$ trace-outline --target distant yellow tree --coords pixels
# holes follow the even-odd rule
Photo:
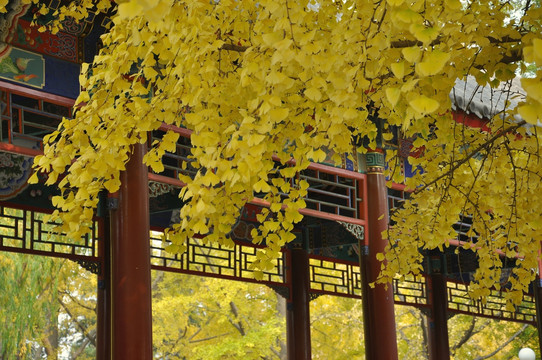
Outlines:
[[[270,288],[258,284],[171,273],[153,272],[153,338],[155,354],[158,358],[177,359],[202,359],[206,360],[223,359],[280,359],[281,345],[285,345],[286,320],[277,313],[278,295]],[[177,286],[181,280],[184,286]]]
[[[294,179],[293,186],[287,181],[313,161],[323,161],[327,149],[338,155],[351,151],[352,135],[366,139],[360,153],[377,146],[377,128],[369,113],[373,107],[385,121],[382,138],[391,139],[390,125],[398,127],[404,137],[418,136],[414,146],[424,150],[424,155],[410,162],[424,170],[406,181],[415,194],[394,217],[397,226],[389,231],[390,247],[381,281],[389,281],[395,274],[421,271],[420,249],[442,248],[456,235],[452,227],[461,214],[473,215],[473,242],[464,245],[477,252],[480,263],[472,293],[482,297],[490,286],[498,285],[501,263],[497,250],[522,258],[511,277],[510,299],[518,302],[536,270],[542,230],[542,192],[538,191],[542,173],[539,122],[542,117],[542,70],[521,83],[527,95],[518,106],[490,119],[488,132],[469,129],[452,120],[450,93],[456,80],[472,74],[480,85],[494,87],[515,77],[517,72],[528,65],[542,66],[542,10],[539,3],[526,0],[514,8],[509,1],[480,0],[463,2],[459,0],[314,1],[236,0],[205,1],[134,0],[117,2],[81,0],[60,9],[58,17],[72,16],[81,21],[93,7],[114,13],[111,30],[102,37],[103,48],[92,64],[84,64],[80,82],[84,90],[76,101],[80,106],[74,119],[65,119],[58,130],[45,139],[44,156],[36,158],[37,169],[48,174],[51,185],[67,170],[59,185],[63,194],[53,199],[68,235],[78,238],[89,224],[101,190],[116,191],[132,145],[147,141],[147,132],[158,128],[162,122],[192,129],[193,165],[198,171],[196,178],[181,177],[187,185],[182,190],[181,222],[169,229],[170,251],[183,252],[186,239],[198,234],[223,244],[243,205],[259,191],[271,205],[260,215],[261,225],[253,234],[256,243],[265,239],[268,248],[260,253],[255,268],[267,269],[283,245],[294,238],[290,230],[302,219],[297,210],[303,206],[308,183]],[[161,156],[175,146],[177,134],[169,133],[148,152],[144,161],[156,171],[162,171]],[[403,181],[392,150],[386,157],[394,181]],[[293,157],[297,162],[278,168],[271,156],[275,155],[283,166]]]

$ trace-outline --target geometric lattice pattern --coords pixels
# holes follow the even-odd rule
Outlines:
[[[311,164],[308,169],[299,174],[300,178],[308,182],[309,186],[305,200],[308,209],[311,209],[326,213],[344,216],[355,219],[359,218],[358,213],[359,204],[363,200],[360,198],[361,192],[356,190],[357,180],[363,179],[363,175],[356,173],[350,173],[344,174],[339,172],[340,169],[336,169],[331,167],[327,167],[322,171],[323,165]],[[336,173],[332,173],[335,169]]]
[[[301,173],[296,175],[296,178],[303,179],[309,183],[305,200],[307,210],[325,214],[344,217],[343,221],[350,219],[359,219],[359,208],[362,200],[360,196],[362,192],[358,190],[358,182],[365,180],[365,175],[357,172],[348,171],[330,166],[311,163],[308,168]],[[192,161],[190,157],[191,152],[190,133],[177,128],[181,135],[178,140],[174,151],[166,152],[162,160],[165,170],[158,175],[177,180],[180,173],[194,178],[196,170],[190,166]],[[166,128],[153,132],[152,139],[160,139],[165,133]],[[280,167],[277,161],[277,169]]]
[[[532,323],[536,323],[536,310],[534,297],[524,294],[522,303],[516,307],[515,311],[510,311],[506,309],[505,302],[500,291],[493,290],[491,294],[484,305],[481,301],[473,301],[468,295],[468,285],[452,282],[447,282],[448,302],[448,308],[450,312],[468,314],[485,317],[512,320],[517,322]]]
[[[50,233],[54,224],[43,222],[44,213],[31,210],[0,206],[0,251],[7,251],[58,257],[95,262],[99,262],[98,251],[98,230],[96,221],[91,234],[75,241],[68,240],[63,236]],[[249,243],[235,242],[234,247],[207,244],[201,239],[193,239],[189,242],[187,251],[180,255],[173,255],[165,252],[161,232],[152,232],[150,238],[152,269],[251,282],[258,282],[254,277],[254,271],[249,268],[256,258],[259,247]],[[536,315],[534,298],[525,294],[523,303],[513,311],[507,310],[501,294],[496,291],[488,298],[486,303],[472,300],[468,295],[468,288],[465,284],[447,281],[448,309],[449,313],[460,313],[532,324],[536,322]],[[359,265],[354,262],[343,261],[311,254],[309,259],[310,275],[310,294],[361,298],[361,278]],[[394,297],[396,304],[414,306],[420,308],[428,308],[425,279],[412,277],[393,281]],[[289,251],[285,250],[282,257],[277,260],[273,269],[264,272],[262,283],[273,286],[289,288],[291,276],[287,270],[291,268]]]
[[[153,269],[224,278],[255,282],[254,271],[250,269],[251,264],[255,261],[257,252],[259,248],[251,244],[244,244],[237,241],[232,248],[215,244],[206,244],[202,239],[194,238],[189,241],[187,249],[183,254],[171,254],[164,251],[165,245],[162,239],[162,232],[151,232],[151,265]],[[276,260],[274,268],[263,273],[263,282],[269,285],[283,286],[287,284],[287,275],[284,271],[286,260],[285,256]]]
[[[348,262],[342,262],[332,259],[311,255],[309,259],[310,275],[310,289],[312,293],[323,295],[327,294],[332,295],[337,295],[347,297],[361,297],[361,274],[359,270],[359,265]]]
[[[98,261],[97,255],[98,251],[97,246],[97,222],[94,222],[91,234],[76,240],[66,239],[66,237],[61,235],[56,235],[51,232],[55,224],[45,222],[43,219],[46,214],[31,210],[0,206],[0,250],[15,252],[61,257],[78,260]]]
[[[395,303],[403,305],[414,305],[418,307],[423,307],[428,306],[427,300],[427,296],[425,280],[422,278],[415,278],[414,276],[410,276],[402,279],[394,279],[393,282],[394,295]]]

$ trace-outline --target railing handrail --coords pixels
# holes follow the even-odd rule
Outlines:
[[[6,82],[0,80],[0,90],[12,93],[17,95],[24,96],[36,99],[41,100],[54,104],[64,106],[69,108],[73,107],[75,103],[75,99],[68,98],[63,96],[52,94],[37,90]]]

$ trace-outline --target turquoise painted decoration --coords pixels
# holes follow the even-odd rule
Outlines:
[[[0,53],[0,78],[8,80],[28,86],[30,86],[42,89],[45,85],[45,62],[43,56],[4,44]]]

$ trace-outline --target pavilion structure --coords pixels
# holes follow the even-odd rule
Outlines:
[[[176,150],[166,154],[163,160],[165,171],[159,174],[150,172],[141,161],[147,149],[146,145],[135,146],[125,172],[121,175],[121,190],[114,194],[104,194],[96,215],[92,233],[80,239],[48,236],[53,225],[43,222],[43,215],[52,211],[51,197],[59,190],[41,183],[28,185],[33,158],[42,152],[42,137],[56,129],[62,116],[69,116],[79,91],[78,78],[81,62],[90,62],[97,51],[99,36],[109,20],[102,14],[93,14],[81,24],[67,22],[63,31],[56,34],[38,32],[30,23],[34,9],[17,1],[10,1],[7,15],[1,19],[0,63],[8,64],[0,69],[0,130],[0,250],[70,259],[96,274],[98,281],[98,336],[97,359],[152,359],[151,293],[150,280],[151,269],[250,282],[256,282],[250,268],[258,247],[251,242],[250,231],[257,223],[256,216],[266,204],[256,196],[246,207],[232,232],[235,243],[233,248],[203,243],[199,238],[190,240],[187,251],[181,255],[168,254],[159,234],[178,217],[179,200],[177,194],[183,184],[177,179],[180,172],[191,174],[190,165],[183,171],[181,164],[190,162],[190,130],[163,125],[161,129],[148,134],[150,144],[169,130],[180,133]],[[314,163],[298,176],[308,181],[307,209],[301,210],[305,218],[295,230],[296,240],[285,248],[274,269],[266,272],[261,283],[271,287],[287,300],[287,339],[289,359],[303,360],[311,358],[309,301],[323,294],[356,298],[363,300],[365,340],[367,359],[397,359],[394,303],[421,308],[429,319],[430,359],[447,359],[450,355],[447,326],[448,316],[460,313],[531,324],[542,330],[539,280],[514,311],[506,311],[501,293],[494,291],[485,304],[470,299],[467,295],[471,273],[477,265],[472,253],[459,248],[459,255],[454,255],[454,249],[426,254],[425,273],[420,278],[397,279],[392,286],[369,286],[376,278],[380,269],[376,256],[386,245],[380,234],[388,225],[387,212],[400,204],[408,195],[401,183],[386,188],[383,151],[377,148],[363,156],[345,157],[342,167]],[[413,145],[408,139],[395,138],[388,146],[400,147],[407,175],[411,170],[406,159]],[[458,246],[470,225],[466,216],[457,226],[458,238],[450,242]],[[466,122],[483,121],[459,105],[455,114]],[[24,67],[19,59],[29,59]]]

